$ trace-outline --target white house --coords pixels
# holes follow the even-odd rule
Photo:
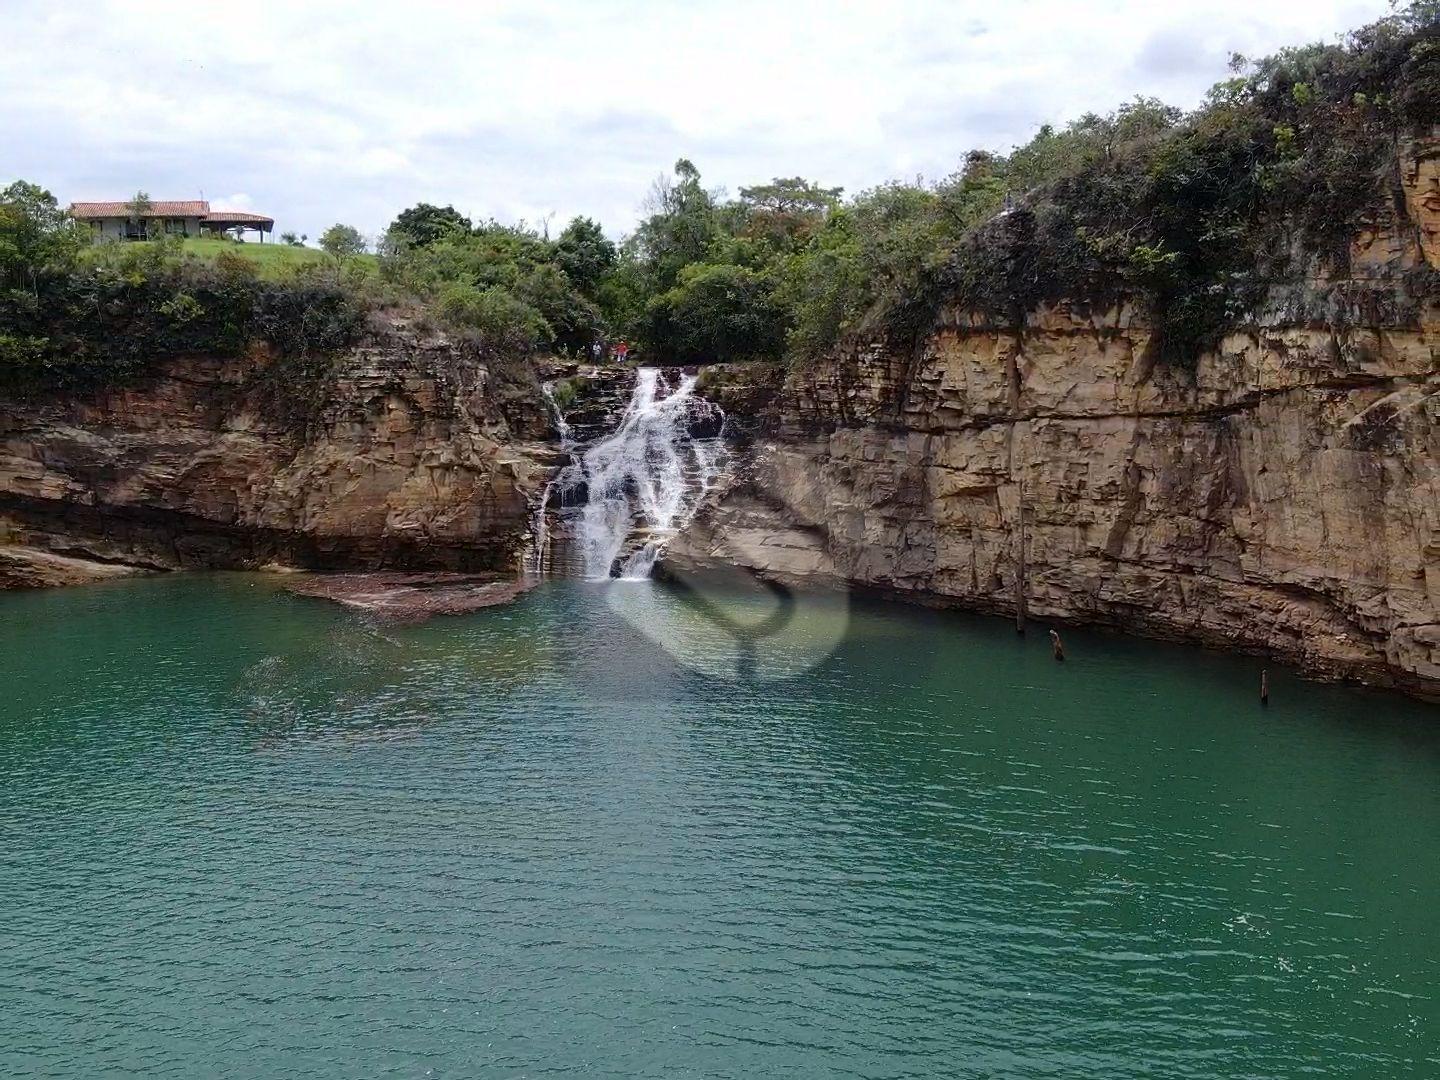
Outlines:
[[[87,223],[94,229],[97,239],[116,240],[146,238],[152,221],[161,220],[164,233],[186,236],[219,235],[235,229],[259,231],[262,243],[267,232],[273,232],[274,220],[263,215],[238,211],[212,210],[207,200],[183,201],[153,201],[139,220],[133,215],[128,202],[79,202],[70,204],[69,212],[75,220]]]

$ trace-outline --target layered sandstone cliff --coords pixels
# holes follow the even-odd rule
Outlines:
[[[142,384],[77,401],[0,404],[0,585],[43,585],[103,576],[117,568],[254,567],[272,563],[320,570],[501,568],[513,565],[527,529],[531,492],[544,472],[530,451],[549,426],[534,386],[510,385],[490,366],[448,342],[399,325],[382,327],[365,345],[302,372],[286,370],[264,355],[225,361],[202,357],[174,360]]]
[[[1391,191],[1356,240],[1346,272],[1273,285],[1268,303],[1191,370],[1157,363],[1144,306],[1054,305],[1007,324],[958,307],[942,310],[918,351],[868,343],[757,394],[732,384],[713,388],[748,446],[735,480],[668,552],[673,564],[740,563],[777,578],[834,579],[920,600],[1268,652],[1315,672],[1440,696],[1440,308],[1440,141],[1401,146]],[[141,569],[282,565],[323,570],[487,570],[513,567],[526,542],[534,503],[555,460],[544,404],[530,375],[505,375],[452,343],[392,324],[363,346],[300,374],[264,358],[175,360],[142,384],[77,401],[0,405],[0,586],[57,584]]]
[[[1001,325],[964,310],[943,310],[918,354],[870,344],[784,381],[742,477],[670,552],[676,565],[737,561],[779,578],[829,577],[919,599],[1052,620],[1105,624],[1137,633],[1264,651],[1315,672],[1440,696],[1440,324],[1433,278],[1440,255],[1440,143],[1405,148],[1398,162],[1399,194],[1378,208],[1354,249],[1348,274],[1274,287],[1268,307],[1189,371],[1155,363],[1146,317],[1136,305],[1097,311],[1064,304],[1030,314],[1021,325]]]

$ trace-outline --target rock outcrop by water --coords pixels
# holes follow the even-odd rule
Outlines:
[[[319,376],[290,380],[264,356],[229,361],[197,356],[168,363],[145,383],[78,401],[0,404],[0,550],[7,545],[60,557],[142,568],[258,567],[272,563],[318,570],[476,570],[514,567],[528,529],[530,504],[545,471],[535,460],[550,425],[532,378],[507,377],[457,345],[398,323],[384,327],[366,344],[330,361]],[[18,557],[0,561],[0,579],[16,585],[45,584],[31,568],[20,574]]]
[[[287,591],[299,595],[329,600],[358,611],[394,622],[423,622],[435,616],[463,614],[508,603],[535,584],[537,579],[524,576],[488,574],[383,572],[297,575],[284,583]]]
[[[1440,697],[1440,318],[1434,281],[1440,261],[1440,144],[1432,139],[1401,152],[1399,196],[1380,205],[1353,247],[1350,272],[1274,289],[1267,308],[1188,372],[1155,363],[1148,320],[1136,305],[1096,311],[1066,304],[1033,313],[1019,326],[998,324],[965,310],[943,310],[918,353],[866,344],[812,371],[790,375],[777,391],[741,476],[669,552],[676,563],[742,562],[776,578],[830,577],[916,599],[1009,614],[1021,603],[1033,619],[1106,624],[1129,632],[1267,652],[1323,676],[1355,679]]]
[[[137,567],[61,555],[46,550],[20,545],[0,544],[0,589],[49,588],[92,583],[137,575],[145,572]]]

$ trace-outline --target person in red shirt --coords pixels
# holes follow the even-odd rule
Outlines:
[[[628,358],[629,347],[625,341],[621,340],[616,345],[614,349],[614,353],[618,361],[623,362]]]

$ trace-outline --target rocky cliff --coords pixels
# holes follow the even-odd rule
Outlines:
[[[1440,303],[1440,140],[1401,146],[1390,190],[1353,244],[1346,267],[1272,285],[1266,302],[1191,368],[1158,362],[1145,306],[1057,303],[1002,322],[957,305],[942,308],[915,348],[868,342],[757,391],[730,373],[710,385],[745,444],[744,467],[667,555],[675,566],[737,562],[778,578],[839,580],[906,598],[1265,652],[1314,672],[1440,697]],[[235,361],[193,356],[166,364],[145,382],[73,402],[0,403],[0,585],[56,584],[143,569],[279,565],[324,570],[486,570],[513,567],[527,540],[533,505],[557,459],[539,387],[448,342],[397,322],[348,353],[295,369],[261,354]]]
[[[1355,679],[1440,697],[1440,321],[1434,280],[1440,260],[1440,143],[1432,140],[1401,148],[1393,197],[1377,206],[1344,271],[1273,286],[1266,306],[1190,370],[1156,363],[1143,308],[1125,303],[1102,311],[1060,303],[1004,325],[965,310],[943,309],[918,351],[868,344],[783,382],[742,477],[671,551],[676,565],[737,561],[779,578],[829,577],[913,598],[1048,620],[1102,624],[1148,635],[1263,651],[1324,676]]]
[[[0,586],[66,583],[134,568],[251,567],[272,564],[324,570],[509,568],[515,561],[527,530],[530,500],[543,472],[531,452],[549,430],[542,401],[528,376],[505,374],[451,343],[396,323],[379,328],[364,345],[334,358],[293,368],[262,354],[234,361],[192,357],[170,362],[145,382],[76,402],[0,403]]]

